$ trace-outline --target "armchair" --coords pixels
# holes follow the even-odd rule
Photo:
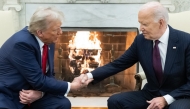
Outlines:
[[[146,77],[144,72],[140,72],[140,73],[135,74],[134,78],[136,79],[136,82],[135,89],[133,90],[138,91],[136,90],[141,90],[146,83],[147,82]]]
[[[13,22],[14,21],[13,16],[13,15],[12,11],[1,11],[0,9],[0,25],[1,23],[0,28],[0,32],[1,30],[0,34],[1,38],[0,36],[0,48],[2,44],[13,34],[14,34],[15,30],[15,26]]]

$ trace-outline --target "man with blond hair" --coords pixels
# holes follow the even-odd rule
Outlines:
[[[16,33],[7,40],[2,46],[0,50],[0,109],[22,109],[26,106],[30,106],[30,109],[70,109],[71,105],[70,101],[64,96],[71,90],[76,90],[82,87],[80,83],[80,78],[75,78],[72,83],[56,80],[54,77],[54,54],[55,44],[62,33],[61,27],[63,18],[63,13],[55,9],[56,8],[47,7],[45,8],[41,8],[36,11],[32,16],[28,27],[26,27]]]

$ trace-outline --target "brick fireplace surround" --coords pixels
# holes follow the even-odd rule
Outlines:
[[[101,54],[101,62],[100,66],[102,66],[112,61],[113,60],[112,58],[116,59],[126,51],[133,41],[138,32],[138,28],[107,28],[103,27],[89,28],[91,27],[83,28],[85,27],[77,28],[66,28],[62,27],[63,32],[62,36],[60,38],[58,43],[56,43],[55,53],[55,57],[54,60],[55,64],[54,71],[55,69],[56,78],[59,79],[67,81],[72,81],[74,77],[78,76],[80,74],[71,73],[71,70],[69,69],[70,63],[68,56],[69,54],[69,47],[68,49],[69,42],[75,35],[77,31],[91,31],[91,33],[97,32],[95,33],[98,34],[97,38],[101,43],[101,45],[100,45],[102,49]],[[113,77],[113,80],[111,80],[112,78],[107,78],[103,81],[98,84],[94,85],[89,85],[88,87],[76,92],[70,92],[68,96],[81,96],[90,97],[88,96],[95,97],[107,97],[113,94],[114,93],[123,92],[127,91],[134,90],[135,85],[135,81],[134,76],[136,74],[137,70],[136,64],[130,68],[115,75]],[[111,85],[112,81],[115,85]],[[81,36],[81,39],[83,39],[83,36]],[[110,52],[112,49],[112,55]]]

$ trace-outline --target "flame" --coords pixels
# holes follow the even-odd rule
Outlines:
[[[94,63],[95,62],[99,64],[98,65],[99,67],[101,63],[101,59],[100,58],[102,49],[100,45],[101,45],[100,39],[99,41],[97,37],[99,35],[95,32],[83,31],[77,31],[76,35],[73,35],[73,39],[69,41],[69,45],[68,46],[70,50],[69,53],[69,57],[70,61],[75,60],[77,64],[80,64],[80,69],[82,73],[82,70],[86,69],[90,71],[94,70],[91,68],[89,68],[89,63],[92,63],[92,61],[88,58],[91,57],[91,60],[92,58]],[[72,73],[74,73],[75,69],[74,67],[70,67]],[[80,57],[80,56],[84,58],[78,59],[76,59],[76,56]],[[95,54],[92,52],[96,51],[96,53]],[[84,62],[79,62],[82,61]]]

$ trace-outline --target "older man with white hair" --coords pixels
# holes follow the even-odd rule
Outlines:
[[[124,92],[112,95],[108,100],[108,108],[111,109],[167,109],[165,108],[174,109],[190,109],[190,34],[174,29],[168,25],[168,13],[166,9],[158,2],[149,2],[143,5],[140,10],[138,14],[138,21],[140,24],[140,30],[143,34],[137,35],[133,43],[130,47],[122,56],[110,63],[104,66],[98,68],[84,76],[82,82],[87,84],[86,80],[93,79],[92,83],[96,83],[102,80],[119,72],[128,68],[138,62],[141,64],[147,78],[148,83],[146,83],[143,89],[139,91]]]

